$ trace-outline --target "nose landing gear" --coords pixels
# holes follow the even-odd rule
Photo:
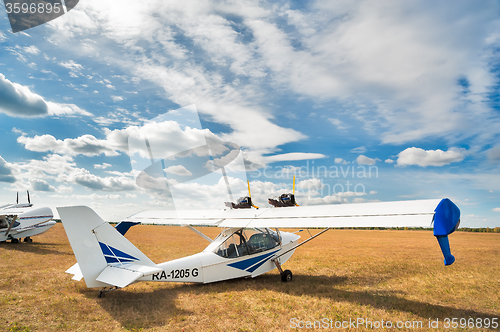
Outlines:
[[[288,269],[283,271],[279,262],[278,259],[273,260],[277,268],[280,273],[282,283],[283,282],[291,282],[293,276],[291,271],[289,270]]]

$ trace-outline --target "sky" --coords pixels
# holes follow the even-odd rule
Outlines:
[[[0,8],[0,204],[14,203],[17,191],[22,202],[28,189],[36,206],[89,205],[106,220],[115,221],[144,210],[222,208],[224,202],[247,194],[246,179],[250,181],[253,203],[266,208],[267,198],[291,191],[295,174],[297,203],[304,205],[442,198],[451,198],[462,210],[462,227],[500,227],[500,4],[496,1],[483,1],[481,7],[470,1],[441,2],[431,1],[183,1],[115,1],[81,0],[73,10],[51,22],[13,34],[5,11]],[[141,174],[151,165],[157,165],[166,178],[148,187]],[[146,153],[145,137],[154,155]]]

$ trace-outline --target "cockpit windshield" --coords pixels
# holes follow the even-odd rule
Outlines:
[[[276,247],[279,245],[280,241],[278,234],[270,229],[264,228],[253,228],[251,229],[241,229],[235,232],[218,247],[213,251],[219,256],[227,258],[236,258],[242,256],[250,255],[271,249]]]

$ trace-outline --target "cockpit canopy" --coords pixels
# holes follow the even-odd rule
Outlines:
[[[13,220],[16,218],[13,216],[3,216],[1,217],[0,218],[0,229],[7,228],[8,228],[10,224],[14,221],[14,223],[12,226],[13,229],[21,224],[16,220]]]
[[[226,258],[235,258],[243,256],[250,255],[272,249],[278,246],[281,240],[276,232],[266,228],[254,228],[250,229],[241,229],[235,232],[213,251],[220,256]]]

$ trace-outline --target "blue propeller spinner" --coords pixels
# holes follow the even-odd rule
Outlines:
[[[448,235],[454,232],[459,227],[460,221],[460,209],[449,199],[445,198],[439,203],[435,210],[434,221],[434,236],[436,236],[444,256],[444,262],[445,266],[453,264],[455,257],[451,253],[448,237]]]

